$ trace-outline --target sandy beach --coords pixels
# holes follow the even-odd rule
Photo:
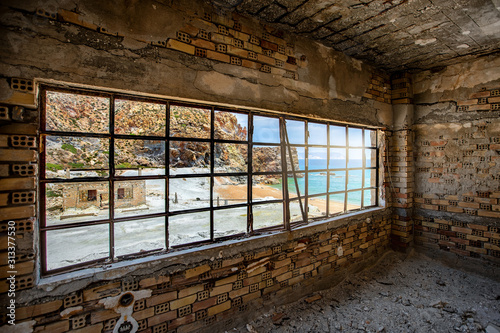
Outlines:
[[[247,196],[247,185],[215,185],[215,197],[219,197],[220,200],[224,200],[224,204],[232,204],[244,202]],[[252,187],[253,200],[271,199],[282,199],[282,191],[267,185],[261,184],[257,184]],[[309,205],[319,208],[318,214],[313,214],[318,216],[326,214],[326,200],[315,198],[309,199]],[[330,201],[330,205],[329,209],[331,213],[343,212],[344,208],[344,204],[340,202]],[[347,210],[359,208],[359,206],[348,204]],[[291,193],[289,197],[293,198],[297,197],[296,195]],[[237,198],[237,200],[233,199]]]

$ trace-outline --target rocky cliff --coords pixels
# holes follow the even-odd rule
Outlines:
[[[164,140],[115,139],[115,169],[154,168],[165,168],[165,151],[169,148],[169,162],[171,167],[179,168],[192,167],[208,167],[210,163],[210,143],[197,141],[180,141],[184,139],[207,139],[211,138],[210,127],[210,110],[183,106],[170,106],[170,136],[174,137],[167,148]],[[110,105],[105,98],[61,93],[53,93],[47,97],[47,128],[60,131],[105,133],[109,130],[107,113]],[[46,160],[48,173],[69,170],[101,169],[99,175],[107,175],[109,150],[109,140],[104,138],[47,136],[47,154]],[[116,102],[115,119],[115,133],[120,134],[150,135],[161,136],[165,134],[166,112],[163,105],[120,100]],[[248,164],[248,149],[246,144],[226,143],[215,143],[214,152],[215,169],[219,172],[246,172]],[[242,117],[234,113],[216,111],[214,122],[214,139],[242,141],[247,140],[248,132],[246,121],[239,122]],[[281,171],[281,147],[253,147],[253,172],[268,172]],[[298,157],[295,148],[292,153],[296,168],[298,168]],[[287,169],[291,169],[289,160]]]

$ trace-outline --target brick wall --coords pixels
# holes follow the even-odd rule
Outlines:
[[[454,102],[444,115],[448,121],[431,123],[427,121],[421,121],[414,126],[416,138],[415,147],[415,213],[414,217],[415,227],[415,243],[422,248],[451,252],[459,256],[480,258],[491,263],[500,263],[499,229],[500,223],[500,124],[498,106],[500,92],[499,88],[490,88],[471,93],[468,97]]]

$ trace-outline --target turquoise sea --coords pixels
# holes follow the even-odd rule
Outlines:
[[[330,181],[329,188],[327,191],[327,181],[328,175],[325,171],[319,172],[314,172],[314,170],[323,169],[327,168],[326,160],[316,159],[309,159],[309,165],[308,194],[311,195],[329,192],[345,191],[346,171],[330,171]],[[348,189],[356,189],[362,187],[362,177],[363,175],[361,170],[349,170],[349,180],[347,186]],[[361,205],[361,191],[349,193],[348,204]],[[330,161],[330,169],[341,168],[345,168],[346,160],[335,159]],[[305,193],[305,173],[304,177],[296,178],[301,196]],[[297,193],[295,182],[293,177],[288,177],[288,188],[290,193]],[[331,200],[343,202],[345,197],[343,193],[329,195]],[[348,167],[361,167],[363,160],[351,160]],[[367,190],[365,193],[365,205],[370,205],[372,192]],[[300,170],[305,170],[305,159],[299,159],[299,166]],[[365,170],[365,183],[371,178],[371,170]],[[281,184],[272,186],[277,188],[281,188]]]

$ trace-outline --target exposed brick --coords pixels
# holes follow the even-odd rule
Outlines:
[[[192,45],[181,42],[174,39],[168,39],[166,47],[175,50],[194,55],[195,51],[195,47]]]

